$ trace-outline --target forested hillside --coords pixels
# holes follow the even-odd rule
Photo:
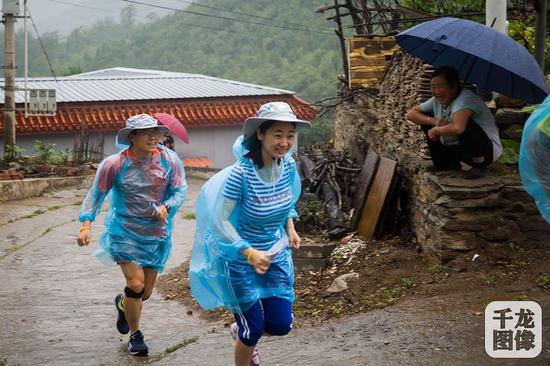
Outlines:
[[[150,15],[147,21],[137,21],[136,10],[144,4],[157,4],[153,0],[131,2],[119,15],[96,23],[92,26],[78,28],[65,37],[56,32],[41,33],[41,39],[56,76],[60,76],[110,67],[123,67],[146,68],[201,74],[280,88],[295,91],[300,98],[313,102],[336,94],[337,77],[342,71],[337,38],[333,31],[333,24],[315,11],[322,5],[326,5],[324,0],[288,0],[282,1],[260,0],[203,0],[189,6],[190,1],[175,0],[173,8],[186,11],[173,11],[167,16]],[[52,72],[33,27],[29,25],[30,30],[29,49],[29,77],[51,76]],[[314,128],[302,134],[302,145],[331,139],[333,132],[333,123],[326,118],[316,122]],[[23,76],[23,32],[19,31],[16,37],[18,76]],[[195,13],[209,14],[204,16]]]
[[[216,8],[231,10],[231,12],[191,5],[185,9],[183,2],[173,7],[212,15],[208,17],[176,11],[165,17],[151,17],[148,21],[139,23],[135,19],[135,8],[144,6],[137,4],[130,5],[114,20],[102,21],[89,28],[79,28],[66,37],[50,32],[41,35],[47,53],[57,75],[118,66],[167,70],[202,74],[277,87],[296,91],[299,97],[312,101],[335,94],[337,76],[341,68],[336,37],[331,29],[332,25],[321,15],[314,11],[325,2],[316,0],[287,0],[283,2],[266,0],[211,0],[199,3]],[[30,41],[30,76],[51,76],[47,61],[34,35]],[[18,74],[23,75],[23,33],[17,34]],[[242,21],[234,21],[214,17],[234,18]],[[141,2],[154,4],[153,0]]]

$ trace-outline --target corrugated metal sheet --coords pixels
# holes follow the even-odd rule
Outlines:
[[[177,73],[152,70],[114,68],[87,73],[57,78],[57,82],[52,78],[29,78],[28,88],[37,89],[57,89],[57,102],[93,102],[132,100],[187,99],[246,96],[282,95],[295,94],[291,91],[194,74]],[[24,103],[24,80],[19,77],[16,81],[16,103]],[[4,102],[3,88],[0,92],[0,102]],[[3,80],[0,80],[0,86],[3,87]]]

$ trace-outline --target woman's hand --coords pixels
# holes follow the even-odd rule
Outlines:
[[[298,235],[294,227],[293,219],[289,217],[287,220],[286,230],[289,240],[289,244],[291,248],[297,249],[300,247],[301,239]]]
[[[268,257],[264,251],[260,251],[252,248],[250,248],[245,251],[245,254],[249,263],[255,270],[258,274],[262,275],[266,273],[271,263],[271,259]]]
[[[301,243],[301,239],[297,233],[294,228],[289,228],[287,229],[287,233],[289,240],[289,244],[291,248],[295,249],[299,249]]]
[[[88,226],[89,227],[82,226],[80,230],[80,232],[77,238],[77,244],[80,246],[85,246],[89,245],[90,241],[90,227]]]
[[[430,140],[435,141],[437,140],[440,135],[439,132],[439,127],[432,127],[428,132],[428,136]]]
[[[168,211],[165,205],[159,205],[157,210],[156,211],[156,215],[164,221],[166,222],[167,221]]]

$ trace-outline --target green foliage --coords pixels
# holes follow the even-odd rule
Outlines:
[[[509,34],[511,38],[512,38],[522,45],[533,55],[535,51],[535,29],[533,25],[535,24],[534,16],[523,19],[517,19],[509,22]],[[546,73],[550,72],[550,37],[546,37],[544,47],[545,47],[544,60],[544,68]]]
[[[82,69],[80,67],[76,66],[69,66],[68,70],[63,74],[63,76],[67,76],[77,74],[82,73]]]
[[[519,155],[520,143],[516,141],[508,139],[500,139],[503,147],[503,152],[501,156],[498,160],[501,163],[511,165],[516,165],[519,160]]]
[[[26,150],[16,145],[6,145],[5,150],[6,160],[9,161],[17,161],[21,159]]]
[[[304,194],[304,197],[298,203],[297,211],[301,213],[299,217],[296,221],[296,227],[298,231],[303,233],[306,232],[319,233],[327,230],[329,226],[329,222],[322,203],[316,195],[312,194]]]
[[[185,220],[195,220],[196,218],[195,213],[193,212],[188,212],[190,213],[185,213],[182,215]]]
[[[436,0],[404,0],[399,2],[402,6],[430,13],[439,14],[455,14],[465,12],[479,12],[485,9],[485,0],[464,0],[458,1]]]
[[[99,69],[119,66],[156,69],[200,74],[258,84],[295,91],[299,97],[312,102],[336,94],[337,74],[342,72],[337,38],[332,31],[334,25],[315,11],[326,2],[319,0],[286,0],[284,6],[269,0],[210,0],[207,5],[236,10],[242,13],[271,18],[273,23],[283,28],[231,21],[179,12],[160,17],[152,17],[140,23],[135,19],[135,10],[131,5],[122,11],[118,20],[109,19],[98,22],[89,27],[80,27],[64,37],[55,32],[41,34],[44,45],[57,75],[72,73],[79,68],[84,72]],[[36,38],[31,37],[29,41],[30,55],[30,76],[51,76],[47,61]],[[256,18],[216,12],[190,5],[186,10],[220,16],[235,17],[247,21],[270,25],[269,21]],[[18,54],[23,54],[23,33],[18,31],[16,41]],[[23,71],[22,58],[18,58],[18,73]],[[284,28],[308,28],[314,31],[302,31]]]
[[[335,133],[333,120],[327,116],[323,116],[315,119],[312,124],[311,128],[300,131],[299,138],[299,144],[300,148],[308,146],[312,144],[323,144],[329,141],[334,139]]]
[[[79,27],[64,37],[56,32],[45,32],[41,36],[56,75],[66,75],[113,67],[129,67],[201,74],[295,91],[299,97],[311,103],[336,94],[337,75],[342,73],[342,68],[337,37],[332,31],[335,23],[315,11],[326,3],[321,0],[286,0],[283,7],[279,2],[264,0],[241,1],[237,0],[202,0],[208,5],[237,11],[241,13],[270,18],[275,26],[269,26],[270,21],[259,18],[222,13],[190,5],[186,10],[241,19],[250,22],[261,23],[265,26],[177,12],[163,16],[154,16],[140,22],[136,19],[134,6],[130,5],[122,10],[118,20],[110,18],[98,22],[88,27]],[[31,76],[51,76],[50,68],[37,38],[31,35],[29,41],[29,67]],[[331,138],[333,129],[328,120],[322,120],[311,130],[304,134],[304,142],[321,142]],[[23,32],[19,31],[16,36],[16,53],[22,56],[24,41]],[[17,72],[21,75],[24,69],[22,57],[17,57]],[[305,28],[312,31],[301,31],[288,28]]]
[[[541,104],[536,104],[532,105],[528,105],[522,108],[521,111],[521,112],[526,113],[531,113],[535,111],[540,105]]]
[[[36,162],[42,164],[65,165],[70,161],[71,155],[70,150],[66,149],[62,151],[59,151],[55,149],[56,144],[52,143],[46,143],[39,140],[35,140],[34,150],[39,154],[36,158]]]
[[[537,278],[536,283],[541,287],[545,289],[550,289],[550,275],[546,274],[542,274],[544,275],[541,275]]]

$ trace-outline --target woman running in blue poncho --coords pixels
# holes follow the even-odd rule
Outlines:
[[[297,129],[310,126],[309,122],[298,120],[288,104],[281,102],[273,102],[262,105],[255,116],[244,121],[243,135],[235,143],[234,152],[238,160],[234,165],[225,169],[209,180],[202,188],[197,203],[197,228],[190,267],[190,284],[194,296],[204,309],[209,309],[224,306],[234,314],[236,322],[230,326],[230,332],[235,340],[235,366],[260,365],[260,358],[257,343],[262,335],[286,335],[291,329],[293,318],[292,312],[294,272],[290,248],[299,248],[300,238],[294,229],[293,218],[298,217],[294,208],[300,194],[300,178],[290,151],[295,142]]]
[[[104,200],[110,192],[110,208],[105,220],[106,231],[100,238],[101,248],[95,253],[102,261],[118,262],[127,282],[123,292],[115,296],[115,303],[118,316],[116,327],[121,334],[131,333],[128,344],[129,352],[134,355],[147,355],[148,349],[140,329],[140,318],[143,302],[151,296],[157,273],[163,270],[171,250],[171,236],[175,213],[186,199],[187,187],[183,166],[181,161],[174,151],[159,145],[160,135],[170,131],[167,127],[158,125],[157,120],[145,113],[128,118],[126,127],[118,132],[117,137],[118,144],[129,146],[117,154],[109,156],[100,164],[94,182],[83,203],[79,218],[82,223],[77,241],[79,246],[87,246],[90,241],[90,228],[101,208]]]
[[[526,191],[534,198],[540,212],[547,222],[550,223],[550,95],[544,101],[531,115],[525,124],[522,137],[521,144],[519,161],[520,175]]]

